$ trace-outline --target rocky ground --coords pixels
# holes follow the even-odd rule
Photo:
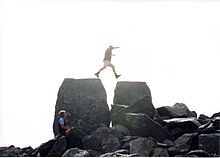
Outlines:
[[[118,82],[115,89],[114,103],[110,111],[108,108],[105,89],[99,79],[65,79],[60,88],[58,94],[57,102],[55,108],[55,114],[53,127],[54,135],[58,134],[57,128],[58,112],[62,109],[66,110],[70,115],[67,119],[67,124],[76,127],[68,137],[57,136],[53,139],[46,142],[33,149],[32,147],[22,148],[13,146],[5,147],[0,147],[0,157],[13,157],[26,156],[33,157],[40,156],[45,157],[49,156],[64,157],[175,157],[219,157],[220,127],[220,112],[216,112],[211,118],[203,114],[197,116],[196,111],[190,111],[185,104],[177,103],[172,106],[166,106],[155,108],[153,104],[150,90],[145,82]]]

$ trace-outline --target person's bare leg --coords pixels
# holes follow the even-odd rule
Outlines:
[[[103,66],[98,72],[99,73],[104,70],[107,66]]]
[[[71,129],[69,129],[65,131],[65,135],[68,136],[70,133]]]
[[[115,67],[113,64],[109,64],[109,65],[112,69],[114,73],[116,78],[120,77],[122,75],[118,75],[116,72]]]
[[[117,75],[115,68],[116,67],[112,64],[109,64],[109,65],[112,69],[115,75]]]
[[[99,73],[104,70],[107,66],[105,65],[96,73],[94,74],[98,77],[99,77]]]

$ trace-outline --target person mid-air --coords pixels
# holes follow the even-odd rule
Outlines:
[[[96,73],[94,74],[98,77],[99,77],[100,72],[106,68],[107,66],[111,67],[114,73],[116,78],[120,77],[122,75],[118,75],[116,72],[115,67],[111,62],[111,60],[112,56],[116,56],[113,54],[112,55],[112,50],[120,47],[114,47],[110,45],[106,50],[105,52],[105,56],[103,61],[104,63],[103,67]]]

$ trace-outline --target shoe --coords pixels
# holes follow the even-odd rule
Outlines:
[[[116,79],[122,75],[116,75],[118,74],[115,75]]]
[[[99,72],[95,73],[95,77],[96,75],[99,79],[99,73],[97,73]]]

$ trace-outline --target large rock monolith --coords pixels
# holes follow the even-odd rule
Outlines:
[[[139,100],[146,96],[149,96],[151,99],[151,93],[149,88],[145,82],[136,82],[120,81],[122,82],[117,82],[117,84],[115,90],[114,100],[114,104],[125,105],[132,105],[138,101]]]
[[[67,124],[74,127],[81,131],[82,137],[91,133],[100,127],[104,126],[109,126],[110,122],[110,112],[107,103],[107,97],[106,92],[102,84],[100,79],[65,79],[62,84],[59,90],[56,104],[55,109],[55,117],[53,127],[54,134],[57,135],[58,133],[58,122],[59,116],[58,114],[60,110],[64,110],[69,114],[66,120]]]

